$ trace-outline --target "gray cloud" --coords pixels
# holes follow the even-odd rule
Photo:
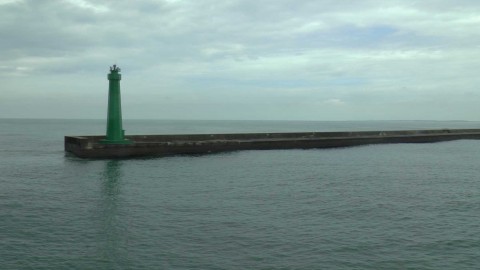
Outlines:
[[[259,1],[241,0],[221,1],[205,0],[123,1],[53,0],[0,1],[0,78],[2,85],[0,95],[0,116],[5,117],[28,117],[103,118],[106,105],[106,75],[109,64],[118,63],[123,71],[124,116],[128,118],[236,119],[360,120],[370,119],[455,119],[478,120],[480,95],[476,87],[480,82],[477,75],[479,51],[480,2],[467,0],[381,1],[313,1],[273,0]]]

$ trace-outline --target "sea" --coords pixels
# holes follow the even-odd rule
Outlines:
[[[105,120],[0,119],[0,269],[286,269],[480,269],[480,141],[468,140],[422,144],[391,144],[332,149],[242,151],[193,156],[185,155],[167,157],[108,160],[81,159],[64,152],[64,135],[100,135],[105,133]],[[125,134],[175,134],[386,130],[480,128],[480,122],[454,121],[357,121],[327,122],[303,121],[226,121],[124,120]]]

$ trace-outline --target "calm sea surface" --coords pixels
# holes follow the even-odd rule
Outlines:
[[[480,141],[467,140],[430,144],[377,145],[327,150],[282,150],[233,152],[208,155],[122,160],[84,160],[64,154],[62,136],[103,134],[105,121],[87,120],[17,120],[0,119],[0,269],[480,269]],[[448,128],[480,128],[480,122],[382,122],[279,122],[257,121],[163,121],[131,120],[123,122],[127,134],[267,132],[377,130]]]

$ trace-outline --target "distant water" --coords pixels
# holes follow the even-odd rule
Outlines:
[[[480,269],[480,141],[467,140],[430,144],[377,145],[327,150],[290,150],[246,151],[197,156],[183,156],[122,160],[82,160],[63,153],[63,136],[103,134],[105,121],[85,120],[0,120],[0,269]],[[377,121],[369,122],[170,121],[133,120],[123,123],[128,134],[267,132],[379,130],[453,128],[480,128],[480,122]]]

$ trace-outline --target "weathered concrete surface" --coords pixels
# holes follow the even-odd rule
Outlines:
[[[480,139],[480,129],[464,129],[458,130],[445,129],[441,130],[422,130],[388,131],[344,132],[315,132],[293,133],[256,133],[234,134],[202,134],[180,135],[143,135],[125,136],[134,143],[125,145],[115,144],[107,145],[98,143],[106,136],[65,136],[65,150],[79,157],[86,158],[122,158],[152,156],[164,156],[184,154],[200,154],[229,151],[247,150],[296,149],[325,148],[345,147],[372,144],[407,143],[425,143],[466,139]]]

